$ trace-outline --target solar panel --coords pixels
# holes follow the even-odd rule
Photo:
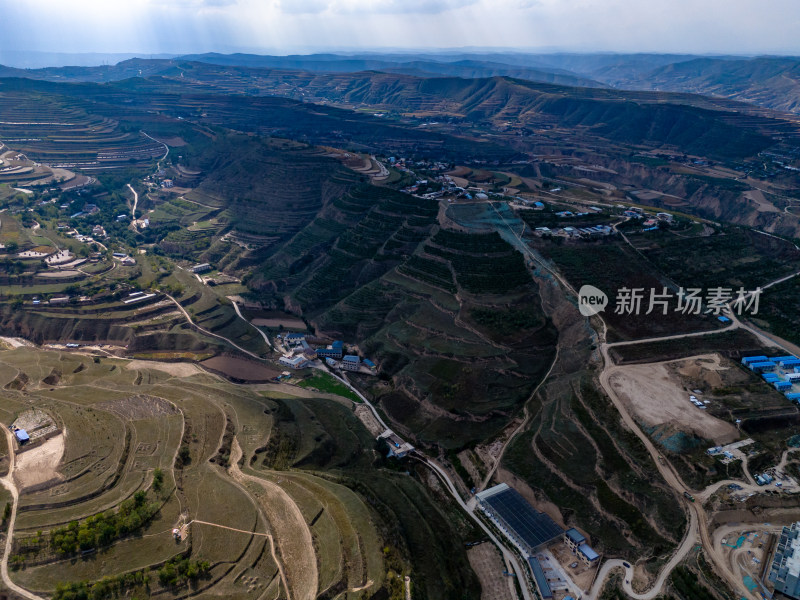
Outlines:
[[[535,510],[516,490],[510,488],[489,497],[485,501],[491,508],[516,534],[522,540],[531,548],[535,548],[563,534],[563,530],[548,516]]]

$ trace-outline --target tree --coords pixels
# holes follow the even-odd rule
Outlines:
[[[155,468],[153,475],[153,489],[157,492],[161,490],[163,486],[164,472],[159,468]]]

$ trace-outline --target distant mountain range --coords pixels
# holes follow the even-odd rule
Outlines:
[[[0,77],[21,77],[53,81],[108,82],[137,77],[178,77],[187,72],[195,74],[214,72],[221,78],[224,68],[237,75],[241,93],[253,93],[246,85],[247,78],[276,77],[276,71],[335,74],[373,72],[407,75],[425,79],[442,78],[482,79],[500,77],[579,88],[608,88],[680,92],[732,99],[780,111],[800,113],[800,59],[793,57],[767,57],[745,58],[729,56],[706,57],[694,55],[661,54],[530,54],[504,53],[334,54],[279,56],[210,53],[151,59],[132,58],[113,65],[57,67],[26,69],[0,66]]]

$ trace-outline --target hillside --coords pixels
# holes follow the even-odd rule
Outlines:
[[[618,83],[619,87],[694,93],[733,99],[777,110],[796,113],[800,112],[800,60],[793,58],[760,57],[751,59],[727,60],[701,58],[667,65],[631,78],[622,79]]]

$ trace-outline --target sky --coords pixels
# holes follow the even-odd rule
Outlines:
[[[19,61],[32,52],[84,53],[177,54],[205,52],[248,52],[272,54],[373,50],[475,48],[589,52],[595,51],[730,54],[800,54],[800,0],[299,0],[0,0],[0,63],[10,64],[9,58]]]

